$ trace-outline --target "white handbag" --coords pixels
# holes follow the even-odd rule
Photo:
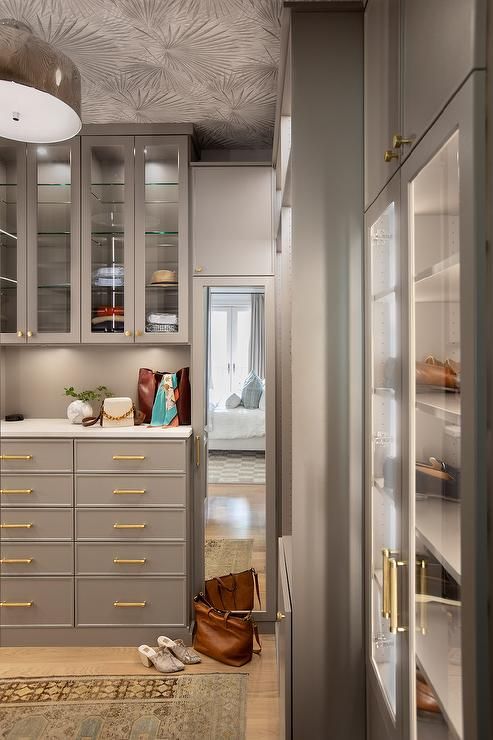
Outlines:
[[[134,425],[135,409],[131,398],[125,397],[110,397],[104,399],[101,410],[101,425],[104,427],[126,427]]]

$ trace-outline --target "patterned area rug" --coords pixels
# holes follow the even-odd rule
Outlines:
[[[134,676],[118,677],[113,676],[30,679],[0,679],[0,739],[5,740],[67,740],[74,737],[83,740],[219,740],[238,740],[245,737],[245,715],[248,675],[230,673],[151,677]]]
[[[234,539],[216,538],[218,539],[207,538],[205,544],[205,576],[206,580],[212,577],[241,572],[252,567],[253,539]]]
[[[233,484],[265,484],[265,452],[258,452],[209,451],[208,466],[208,482],[214,484],[228,483]]]

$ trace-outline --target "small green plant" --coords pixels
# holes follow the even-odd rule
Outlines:
[[[76,391],[73,386],[64,388],[64,395],[86,402],[97,400],[102,400],[107,397],[110,397],[114,395],[106,386],[99,386],[93,390],[88,390]]]

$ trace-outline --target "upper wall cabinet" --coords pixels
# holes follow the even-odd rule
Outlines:
[[[483,0],[368,0],[365,12],[365,209],[371,204],[412,149],[430,127],[473,69],[485,67],[485,16]]]
[[[92,136],[83,138],[83,262],[82,334],[84,342],[99,343],[188,342],[188,161],[186,137],[160,136]]]
[[[257,166],[217,166],[205,167],[193,167],[192,196],[193,222],[193,271],[195,275],[239,276],[268,275],[274,273],[273,210],[273,173],[271,167]]]
[[[80,139],[76,138],[69,142],[43,145],[20,145],[6,142],[0,146],[0,223],[1,275],[0,285],[1,305],[1,340],[5,343],[70,343],[79,341],[79,250],[80,246],[79,207],[80,200],[79,177]]]

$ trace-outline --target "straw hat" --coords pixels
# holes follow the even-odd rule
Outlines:
[[[177,283],[177,275],[176,271],[163,269],[157,270],[152,274],[151,284],[173,284]]]

